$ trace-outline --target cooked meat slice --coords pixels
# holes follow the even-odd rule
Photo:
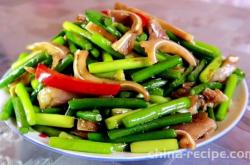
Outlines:
[[[66,103],[71,99],[75,97],[76,97],[76,95],[65,91],[63,90],[51,87],[45,87],[39,92],[37,98],[41,109],[43,109],[55,106],[62,105]]]
[[[214,106],[219,104],[225,101],[227,101],[227,99],[228,99],[226,95],[222,94],[224,93],[222,92],[218,89],[213,90],[208,88],[204,90],[203,93],[204,98],[205,96],[206,103],[210,104]]]
[[[154,39],[168,39],[168,37],[165,32],[161,26],[158,22],[158,21],[154,19],[150,19],[148,27],[149,36],[149,40]]]
[[[201,138],[209,133],[211,133],[215,130],[217,126],[216,127],[216,122],[208,117],[207,113],[203,112],[199,112],[198,114],[194,115],[193,116],[193,121],[190,123],[182,124],[174,126],[173,127],[174,129],[179,130],[183,130],[190,134],[195,141],[196,141],[200,138]]]
[[[193,82],[186,82],[188,83],[184,83],[181,88],[180,88],[172,93],[172,96],[176,98],[178,98],[188,96],[191,94],[189,93],[191,88],[194,84]]]
[[[94,122],[81,119],[79,119],[77,123],[77,130],[84,131],[88,131],[95,132],[97,131],[99,126],[98,125],[98,124]]]
[[[87,131],[83,131],[75,130],[71,132],[72,134],[85,139],[88,137],[88,132]]]
[[[179,144],[180,148],[185,148],[194,149],[196,148],[196,144],[194,140],[191,135],[187,132],[183,130],[176,130],[177,137],[179,140]]]
[[[234,56],[230,55],[232,56],[227,57],[224,61],[221,67],[222,68],[219,68],[213,76],[212,79],[212,81],[215,81],[224,82],[227,78],[229,76],[233,73],[236,68],[236,65],[239,60],[239,58],[235,56]]]

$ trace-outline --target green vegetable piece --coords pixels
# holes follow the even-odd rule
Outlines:
[[[93,109],[98,108],[96,109],[103,108],[130,108],[132,109],[143,108],[147,107],[147,105],[145,101],[140,99],[128,98],[85,98],[81,99],[74,99],[68,102],[71,109]]]
[[[185,83],[187,75],[188,75],[192,72],[193,66],[192,68],[191,66],[187,68],[180,78],[175,80],[170,84],[170,88],[175,88],[183,84],[184,83]]]
[[[125,144],[115,143],[111,143],[95,142],[87,140],[72,139],[68,139],[56,137],[51,137],[49,140],[49,146],[62,149],[76,151],[82,152],[97,153],[106,154],[110,154],[114,152],[122,152],[124,149],[126,145]]]
[[[94,48],[90,50],[90,54],[95,58],[99,58],[100,57],[100,53],[98,49],[96,48]]]
[[[26,52],[23,52],[19,54],[18,59],[17,61],[21,60],[27,57],[28,56],[30,55]]]
[[[76,33],[68,31],[67,30],[66,35],[67,39],[84,50],[88,50],[92,49],[92,44],[86,39],[80,35]]]
[[[24,84],[20,83],[19,82],[16,86],[15,91],[21,102],[23,106],[27,120],[29,124],[30,125],[34,125],[36,124],[36,120],[34,108],[31,101],[28,93],[25,88]]]
[[[91,41],[104,50],[109,53],[113,56],[117,58],[122,58],[125,57],[118,52],[113,49],[111,45],[113,44],[108,40],[99,34],[95,33],[93,35],[92,33]]]
[[[238,83],[242,81],[246,76],[245,72],[241,69],[239,68],[238,68],[232,73],[235,74],[238,76]]]
[[[25,55],[26,56],[19,59],[14,63],[11,65],[11,68],[12,70],[17,68],[23,65],[28,61],[34,57],[40,54],[42,52],[40,51],[35,51],[29,54]]]
[[[206,64],[206,60],[201,60],[197,67],[188,75],[187,80],[191,82],[197,81],[198,78],[203,69],[205,68]]]
[[[162,79],[154,79],[152,80],[151,80],[142,84],[146,89],[158,88],[163,86],[166,85],[167,81]]]
[[[148,132],[140,134],[131,135],[120,138],[113,140],[111,141],[116,142],[120,142],[129,143],[138,141],[153,140],[166,139],[175,138],[177,137],[176,133],[174,129],[166,129],[164,130]]]
[[[88,132],[88,136],[87,134],[89,140],[93,141],[102,142],[107,142],[109,140],[108,137],[101,133],[91,132],[89,134]]]
[[[144,48],[141,47],[140,42],[136,41],[135,41],[134,45],[134,49],[137,53],[141,54],[145,54]]]
[[[145,41],[149,38],[148,37],[146,33],[144,33],[140,34],[139,36],[137,36],[136,40],[139,42]]]
[[[221,83],[217,82],[210,82],[206,83],[203,83],[196,86],[191,89],[190,92],[191,95],[197,95],[204,91],[206,88],[215,89],[222,89],[223,85]]]
[[[121,32],[122,34],[126,33],[129,29],[128,27],[123,25],[123,24],[115,22],[113,22],[113,26],[115,26],[117,30]]]
[[[177,139],[163,139],[161,140],[151,140],[147,141],[135,142],[131,144],[130,143],[130,148],[132,153],[142,153],[159,152],[163,152],[177,150],[179,149],[179,147]]]
[[[30,127],[27,120],[22,104],[19,98],[17,97],[13,97],[12,99],[12,103],[14,108],[16,119],[17,127],[20,133],[23,134],[28,133]]]
[[[63,31],[65,30],[61,31],[50,40],[53,40],[60,36],[63,37],[65,35],[65,31]]]
[[[192,117],[191,113],[182,113],[180,114],[176,114],[160,118],[144,124],[135,126],[136,127],[126,128],[116,129],[108,131],[108,134],[109,138],[113,140],[118,138],[134,134],[139,133],[143,133],[147,131],[163,128],[167,126],[179,124],[183,123],[187,123],[192,121]]]
[[[41,112],[41,113],[54,114],[60,114],[64,111],[63,110],[62,108],[45,108],[47,109],[43,109]]]
[[[36,106],[33,106],[34,112],[37,113],[41,113],[41,111],[40,107]]]
[[[213,51],[216,49],[213,46],[206,44],[206,47],[204,42],[204,44],[202,44],[198,42],[198,44],[196,43],[192,43],[185,41],[184,41],[177,37],[171,32],[170,31],[166,31],[167,34],[170,39],[178,43],[179,43],[194,54],[197,57],[201,59],[205,59],[209,61],[210,61],[217,57],[218,56],[222,56],[216,51],[217,52]],[[213,47],[213,49],[210,48]]]
[[[195,41],[195,45],[196,45],[203,48],[210,50],[217,56],[221,56],[221,50],[217,47],[213,45],[206,43],[202,41]]]
[[[168,102],[172,99],[169,98],[157,95],[150,95],[150,102],[154,103],[159,104],[167,102]]]
[[[180,79],[183,73],[179,70],[173,69],[169,69],[165,71],[160,74],[160,78],[161,77],[165,79],[170,79],[175,80],[176,79]]]
[[[36,125],[31,127],[33,128],[33,129],[41,133],[43,133],[49,136],[50,137],[54,137],[59,136],[59,135],[61,132],[62,131],[56,128],[47,126]]]
[[[129,98],[134,96],[134,93],[130,91],[121,91],[118,95],[118,97],[123,98]]]
[[[158,74],[168,69],[173,67],[182,62],[182,59],[178,57],[172,57],[171,59],[164,61],[158,63],[144,69],[138,71],[134,73],[133,73],[131,77],[132,77],[133,81],[140,82],[141,82]]]
[[[102,117],[100,113],[89,111],[78,111],[76,114],[77,117],[81,119],[87,120],[89,121],[98,122],[102,121]]]
[[[216,120],[215,118],[214,109],[210,107],[208,107],[208,115],[211,119]]]
[[[145,67],[151,65],[148,59],[149,58],[143,57],[139,57],[137,58],[131,58],[118,60],[102,62],[93,63],[88,65],[89,72],[92,73],[99,73],[115,71],[121,69],[125,70],[132,69],[140,68]]]
[[[68,106],[67,112],[66,110],[65,116],[75,116],[75,112],[77,111],[70,109]]]
[[[56,66],[55,70],[59,72],[61,72],[65,70],[68,66],[73,65],[74,58],[72,54],[67,55],[62,61],[61,59],[60,63]]]
[[[217,70],[218,70],[222,63],[222,59],[221,56],[217,56],[219,57],[214,58],[214,60],[209,63],[207,67],[201,72],[199,77],[200,81],[205,83],[210,81],[212,78],[212,77]]]
[[[70,51],[72,54],[76,54],[75,53],[78,49],[74,43],[70,41],[68,41]]]
[[[82,139],[80,137],[70,134],[66,132],[62,132],[64,131],[60,132],[61,133],[57,136],[61,138],[72,139]]]
[[[37,90],[40,84],[38,80],[36,79],[32,79],[31,81],[31,85],[33,89],[33,90]]]
[[[113,35],[117,37],[121,37],[122,35],[116,28],[115,26],[112,26],[113,22],[112,24],[112,19],[104,15],[100,12],[93,10],[86,10],[85,14],[88,20],[102,27],[106,30]]]
[[[164,90],[161,88],[151,88],[149,89],[148,90],[148,91],[150,95],[154,95],[163,96],[164,94]]]
[[[65,40],[63,36],[59,36],[55,38],[52,40],[52,43],[59,45],[64,45],[65,44]]]
[[[129,112],[118,115],[113,116],[108,118],[105,120],[106,126],[108,129],[113,129],[117,128],[121,125],[122,121],[123,118],[131,114],[138,112],[138,110],[133,110],[135,111],[129,111]]]
[[[3,106],[1,111],[0,114],[0,121],[3,120],[1,121],[6,120],[7,120],[12,116],[13,112],[13,106],[11,97],[10,97]]]
[[[92,34],[85,29],[83,29],[80,27],[79,27],[71,22],[65,21],[63,24],[63,28],[68,31],[70,31],[78,34],[86,38],[90,41],[104,50],[109,53],[113,56],[117,58],[123,58],[123,55],[122,55],[118,52],[114,50],[113,49],[111,45],[112,43],[108,40],[102,36],[98,34]]]
[[[50,126],[55,127],[68,128],[72,128],[74,125],[74,118],[69,116],[54,114],[37,113],[35,115],[36,124],[39,125]]]
[[[25,71],[24,67],[35,67],[36,65],[49,58],[49,56],[43,53],[40,53],[38,54],[32,58],[22,65],[13,70],[12,70],[5,75],[0,81],[0,88],[6,87],[9,84],[13,82],[18,78],[24,73],[25,73],[26,69]]]
[[[133,111],[131,109],[121,108],[115,108],[111,110],[112,114],[112,116],[123,114],[128,112]]]
[[[225,87],[224,93],[228,98],[228,100],[220,104],[217,111],[215,117],[216,115],[216,120],[221,121],[225,119],[227,115],[229,107],[231,103],[233,96],[234,93],[236,89],[238,82],[238,76],[235,74],[231,74],[229,78],[227,80]]]
[[[102,57],[103,61],[108,62],[113,61],[113,60],[112,56],[108,53],[107,52],[103,52]]]
[[[190,107],[191,106],[191,102],[189,98],[185,97],[184,97],[182,98],[181,98],[174,100],[165,103],[152,106],[145,109],[143,109],[135,113],[131,114],[127,116],[122,119],[123,124],[128,128],[133,127],[137,125],[143,124],[158,118],[164,115],[166,115],[177,111],[181,109],[185,109]]]

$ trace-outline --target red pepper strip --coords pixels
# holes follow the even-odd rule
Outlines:
[[[144,27],[148,26],[149,22],[149,18],[144,15],[143,15],[139,13],[135,12],[135,14],[137,14],[141,19],[143,27]]]
[[[108,10],[102,10],[101,12],[106,15],[108,15]]]
[[[48,86],[54,87],[60,89],[70,92],[78,94],[100,95],[116,95],[120,90],[120,85],[118,84],[113,84],[97,83],[85,80],[78,79],[73,77],[62,74],[55,71],[46,67],[45,65],[41,64],[39,64],[36,70],[35,76],[39,81]]]

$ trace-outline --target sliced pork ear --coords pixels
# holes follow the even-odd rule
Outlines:
[[[69,52],[69,49],[67,47],[48,42],[37,42],[27,46],[27,50],[36,51],[44,51],[48,53],[48,54],[52,56],[53,61],[52,66],[52,68],[55,68],[61,60],[67,56]]]
[[[120,10],[124,10],[129,11],[135,13],[137,13],[146,17],[156,19],[163,28],[163,29],[168,30],[175,34],[177,36],[187,41],[192,42],[193,42],[194,37],[190,34],[177,27],[174,26],[165,21],[154,16],[150,14],[136,8],[127,6],[124,4],[120,3],[116,3],[114,8]]]
[[[186,148],[194,150],[196,148],[196,144],[194,140],[191,135],[187,132],[183,130],[176,130],[177,137],[179,141],[179,144],[180,148]]]
[[[75,20],[76,20],[77,23],[86,23],[87,21],[85,16],[81,14],[78,14]]]
[[[81,119],[78,119],[77,124],[77,130],[80,131],[85,131],[96,132],[98,130],[99,126],[98,124],[94,122]]]
[[[191,101],[191,107],[188,109],[191,114],[194,115],[192,114],[197,114],[198,112],[198,110],[200,107],[201,106],[199,96],[195,95],[196,96],[189,96],[189,97]]]
[[[40,108],[42,109],[49,108],[55,106],[62,105],[66,103],[73,98],[78,96],[71,93],[64,91],[63,90],[51,87],[45,87],[39,92],[37,97],[39,104]]]
[[[208,88],[207,88],[202,92],[204,93],[202,93],[205,98],[206,103],[211,105],[214,106],[215,106],[223,102],[228,100],[228,97],[222,92],[218,89],[213,90]]]
[[[87,139],[88,135],[88,133],[90,132],[86,131],[75,130],[71,132],[72,134],[84,139]]]
[[[161,26],[156,19],[150,19],[148,27],[149,36],[149,40],[156,39],[168,39],[168,37],[165,32],[165,31]]]
[[[103,28],[91,22],[89,22],[85,27],[86,29],[92,33],[97,33],[101,35],[113,43],[113,42],[117,41],[116,37],[111,34],[108,32]]]
[[[134,33],[130,31],[127,32],[117,41],[112,44],[112,48],[117,51],[124,55],[127,55],[132,52],[132,51],[134,47],[135,40],[137,35]]]
[[[224,60],[222,65],[221,68],[219,68],[213,76],[212,79],[212,81],[216,81],[223,82],[227,79],[227,77],[231,75],[237,67],[236,64],[238,63],[239,59],[240,58],[232,55],[230,56],[229,56]]]
[[[173,92],[172,95],[174,98],[178,98],[188,96],[190,95],[190,89],[194,86],[194,82],[189,82],[182,84],[182,87]]]
[[[185,48],[178,44],[174,42],[169,40],[159,39],[155,39],[153,40],[145,41],[141,42],[141,48],[142,46],[147,54],[147,55],[152,64],[157,63],[156,53],[159,51],[166,53],[175,54],[181,57],[186,60],[189,64],[191,66],[195,66],[197,65],[195,57]]]
[[[143,29],[142,28],[142,22],[139,16],[132,12],[123,10],[110,10],[107,12],[108,16],[112,17],[115,21],[123,23],[126,23],[127,21],[131,21],[132,23],[130,30],[125,33],[120,39],[112,44],[112,48],[117,51],[124,55],[131,53],[134,46],[134,42],[137,36],[142,33]],[[130,20],[127,19],[129,18]]]
[[[178,125],[172,127],[177,130],[181,130],[185,131],[190,134],[192,138],[196,141],[204,136],[213,132],[216,128],[217,127],[216,122],[208,117],[207,113],[203,112],[199,112],[198,114],[194,115],[193,116],[193,121],[190,123],[189,123]]]

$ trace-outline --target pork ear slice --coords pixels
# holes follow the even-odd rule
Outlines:
[[[74,94],[63,90],[46,86],[48,87],[44,87],[38,94],[37,99],[39,103],[40,108],[43,109],[48,108],[65,104],[70,100],[77,97],[78,96]]]
[[[217,127],[216,122],[208,117],[207,113],[203,112],[199,112],[198,114],[194,115],[193,116],[193,121],[190,123],[182,124],[174,126],[172,127],[177,130],[181,130],[185,131],[190,134],[192,138],[196,141],[200,138],[213,132]]]
[[[238,61],[239,61],[239,57],[231,55],[227,57],[223,62],[222,66],[217,70],[213,76],[211,81],[216,81],[223,82],[236,70]]]
[[[148,27],[149,36],[149,40],[156,39],[169,39],[168,36],[167,36],[165,31],[162,27],[158,22],[158,21],[154,19],[150,19]]]
[[[132,52],[132,50],[134,47],[134,43],[137,36],[143,32],[142,22],[139,16],[136,14],[132,12],[124,10],[109,10],[107,13],[108,16],[112,17],[115,21],[120,22],[126,21],[126,18],[130,18],[132,22],[132,24],[129,30],[117,41],[112,44],[112,48],[117,51],[124,55],[127,55]]]
[[[81,119],[78,119],[77,124],[77,130],[79,131],[83,131],[94,132],[98,131],[99,127],[99,125],[95,122],[90,121]]]
[[[180,148],[186,148],[194,150],[196,148],[196,144],[194,140],[191,135],[187,132],[183,130],[176,130],[177,137],[179,141],[179,144]]]
[[[120,10],[124,10],[129,11],[131,12],[140,14],[152,19],[156,19],[162,27],[163,29],[168,30],[173,33],[177,36],[189,42],[194,43],[194,39],[193,35],[192,35],[177,27],[172,25],[161,19],[154,16],[139,9],[132,7],[127,6],[124,4],[120,3],[116,3],[114,7],[115,9]]]

